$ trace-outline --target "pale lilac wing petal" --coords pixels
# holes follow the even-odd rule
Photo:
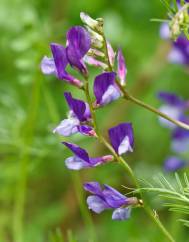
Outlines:
[[[129,207],[125,207],[127,208],[119,208],[115,209],[112,215],[112,220],[116,220],[121,221],[126,220],[130,218],[131,210],[131,208]]]
[[[55,65],[54,60],[53,58],[49,58],[46,56],[44,56],[41,62],[41,69],[42,73],[48,75],[52,74],[56,74],[56,69]]]
[[[65,164],[68,169],[75,170],[79,170],[83,168],[87,168],[88,167],[88,163],[81,159],[77,156],[72,156],[74,157],[70,157],[65,160]]]
[[[79,120],[75,118],[69,118],[71,119],[66,119],[62,121],[61,122],[53,131],[55,133],[57,133],[66,137],[76,133],[78,132],[78,128],[77,127],[79,124]]]
[[[172,36],[170,36],[170,31],[168,23],[162,23],[160,27],[160,37],[163,39],[168,39]]]
[[[105,189],[104,187],[103,194],[104,200],[108,203],[110,207],[114,208],[118,208],[122,206],[122,205],[126,205],[127,201],[127,197],[126,197],[113,188],[107,185],[104,185]]]
[[[98,214],[102,212],[103,211],[108,208],[107,204],[106,203],[101,197],[94,195],[93,196],[89,196],[87,199],[88,208],[95,212],[95,213],[99,213]]]
[[[134,144],[134,140],[132,124],[130,123],[122,123],[110,129],[109,130],[109,135],[111,143],[115,151],[120,155],[127,152],[128,151],[132,151],[133,149]]]
[[[164,165],[164,167],[165,171],[169,172],[173,172],[178,170],[186,166],[186,162],[183,160],[177,157],[173,156],[169,157],[165,160]]]
[[[77,156],[81,159],[85,161],[86,162],[90,163],[89,161],[89,157],[87,152],[85,150],[74,144],[66,142],[61,142],[66,146]]]

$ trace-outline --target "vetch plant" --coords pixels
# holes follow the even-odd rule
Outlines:
[[[81,19],[86,27],[76,26],[68,30],[66,47],[55,43],[51,44],[51,48],[52,56],[43,58],[41,65],[42,72],[46,74],[55,74],[57,78],[75,86],[85,95],[85,100],[80,100],[73,97],[71,93],[66,92],[65,97],[70,110],[67,118],[62,121],[53,131],[64,136],[69,136],[78,133],[82,135],[90,136],[96,139],[107,148],[109,154],[99,157],[90,157],[87,151],[75,144],[68,142],[62,142],[74,155],[66,159],[65,163],[68,169],[77,170],[85,168],[91,168],[103,164],[108,166],[108,162],[116,162],[122,166],[133,180],[133,184],[139,192],[138,197],[126,197],[111,187],[106,185],[102,189],[97,181],[84,184],[85,189],[94,195],[88,197],[87,201],[89,208],[98,213],[106,209],[114,209],[112,219],[119,220],[124,220],[129,218],[130,214],[130,209],[136,207],[143,208],[144,210],[164,234],[168,240],[173,242],[174,240],[144,199],[137,180],[133,171],[126,161],[122,157],[123,154],[134,151],[134,137],[132,123],[120,123],[108,130],[109,140],[105,139],[101,132],[98,121],[96,117],[96,110],[102,108],[106,105],[111,105],[111,102],[115,101],[120,98],[126,101],[130,101],[156,114],[160,117],[174,125],[189,131],[189,125],[175,115],[169,115],[143,102],[132,96],[126,86],[127,78],[126,80],[127,70],[125,60],[121,49],[118,50],[116,62],[116,54],[111,45],[106,39],[103,29],[104,19],[93,19],[85,13],[81,13]],[[90,74],[87,67],[88,63],[101,71],[101,73],[95,77],[94,81],[90,80]],[[79,80],[67,72],[66,67],[69,65],[81,74]],[[90,92],[89,85],[93,85],[93,89],[94,97]]]

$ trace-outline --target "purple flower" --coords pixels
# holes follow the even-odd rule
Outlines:
[[[161,92],[158,94],[158,98],[164,102],[166,104],[164,104],[160,107],[160,111],[177,120],[180,120],[182,117],[186,107],[186,102],[176,95],[172,93],[165,92]],[[176,127],[177,126],[169,121],[168,121],[161,117],[159,119],[162,125],[164,126],[172,129]]]
[[[74,77],[66,72],[66,68],[69,63],[71,66],[76,68],[81,72],[85,74],[87,73],[87,70],[82,59],[88,51],[90,47],[91,42],[89,33],[82,27],[78,26],[75,26],[70,29],[67,33],[67,44],[66,48],[63,46],[59,44],[53,43],[51,45],[51,49],[53,57],[54,58],[49,58],[45,56],[42,60],[41,65],[41,69],[44,74],[55,74],[60,80],[64,80],[70,83],[79,87],[83,86],[82,85],[81,81],[78,80]]]
[[[71,66],[75,67],[81,71],[82,73],[86,73],[87,71],[82,59],[88,51],[90,49],[91,43],[90,35],[85,29],[85,28],[78,26],[74,26],[76,27],[72,27],[67,33],[67,37],[68,45],[66,49],[66,52],[68,60]]]
[[[93,194],[87,198],[87,202],[89,209],[98,214],[105,210],[109,209],[113,209],[112,219],[115,220],[127,220],[130,216],[131,208],[128,206],[132,205],[136,205],[139,201],[135,198],[128,198],[120,193],[116,190],[110,186],[104,184],[103,188],[103,190],[98,182],[89,182],[84,184],[84,189],[89,192]]]
[[[118,52],[117,60],[118,64],[118,74],[120,81],[120,82],[123,87],[126,83],[126,79],[127,71],[125,60],[121,49],[119,49]]]
[[[172,47],[168,55],[168,59],[170,63],[177,64],[185,65],[189,65],[189,41],[186,37],[181,35],[181,36],[178,37],[176,41],[172,42]],[[160,28],[160,35],[162,39],[170,39],[171,34],[170,33],[169,27],[167,23],[163,23]]]
[[[110,43],[107,41],[107,43],[108,55],[111,66],[113,67],[116,54],[113,49]]]
[[[119,89],[115,82],[116,74],[115,72],[105,72],[97,76],[96,77],[94,83],[94,92],[96,99],[96,105],[98,106],[102,106],[107,104],[119,98],[121,94]]]
[[[180,159],[180,158],[174,156],[170,156],[172,157],[169,157],[165,160],[164,165],[164,167],[165,171],[170,172],[176,171],[186,166],[187,165],[185,161]]]
[[[185,2],[189,2],[189,0],[185,0]],[[180,0],[177,0],[178,3],[180,3]]]
[[[65,136],[69,136],[76,133],[80,132],[81,134],[90,136],[94,136],[96,135],[95,132],[92,127],[89,126],[84,123],[87,122],[91,120],[91,116],[89,106],[88,104],[81,100],[73,98],[70,92],[65,92],[64,95],[70,109],[68,117],[68,119],[64,119],[54,130],[54,132],[58,133],[61,135]]]
[[[172,150],[178,153],[183,153],[188,151],[189,147],[189,131],[179,127],[178,127],[174,129],[172,135],[172,141],[171,146]],[[181,121],[187,124],[189,124],[189,119],[188,119],[185,117],[183,117],[183,119]]]
[[[65,92],[64,95],[68,104],[69,107],[72,112],[72,116],[77,117],[81,122],[88,121],[90,120],[91,116],[89,107],[88,103],[85,102],[81,100],[73,98],[70,92]]]
[[[134,141],[133,131],[132,124],[130,123],[122,123],[110,129],[109,130],[109,135],[111,142],[112,145],[117,154],[121,155],[124,153],[129,152],[127,151],[131,152],[133,151]]]
[[[81,170],[79,169],[94,167],[107,162],[113,160],[113,156],[109,155],[100,157],[93,158],[89,157],[88,153],[86,151],[75,144],[70,143],[66,142],[62,142],[65,146],[69,148],[74,154],[74,156],[70,157],[65,160],[65,163],[68,169],[75,170]]]
[[[168,60],[172,63],[179,64],[188,65],[189,63],[189,40],[187,40],[187,38],[183,36],[180,36],[174,43],[173,41],[173,46],[171,51],[170,52],[168,56]]]

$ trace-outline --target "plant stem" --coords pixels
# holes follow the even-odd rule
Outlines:
[[[100,142],[104,144],[112,154],[117,161],[123,166],[126,171],[130,176],[132,178],[135,185],[139,190],[140,188],[140,187],[130,166],[125,161],[122,157],[118,156],[117,154],[112,147],[105,139],[100,133],[96,119],[95,111],[93,108],[93,107],[89,91],[89,87],[87,83],[88,83],[88,78],[85,77],[85,81],[87,85],[85,85],[85,89],[84,91],[89,105],[93,121],[95,131]],[[166,237],[167,237],[168,241],[175,242],[171,235],[169,233],[158,218],[154,215],[153,211],[146,205],[144,205],[144,209],[145,211],[153,221],[157,224],[159,228]],[[143,198],[142,192],[140,192],[141,198]]]
[[[173,123],[178,126],[187,130],[189,130],[189,125],[186,124],[180,121],[176,120],[161,112],[157,109],[148,104],[145,103],[132,96],[132,95],[128,93],[120,83],[117,79],[116,82],[116,83],[120,89],[122,93],[124,99],[128,100],[150,111],[167,120]],[[104,48],[105,54],[107,57],[107,63],[109,71],[113,71],[113,69],[110,63],[108,55],[108,50],[105,37],[103,34],[104,44]]]
[[[97,137],[99,140],[101,142],[106,146],[115,158],[124,168],[133,180],[134,183],[137,188],[140,189],[140,185],[139,185],[137,180],[130,166],[125,161],[122,157],[118,156],[117,154],[112,147],[99,132],[98,125],[96,119],[95,111],[93,107],[89,91],[88,78],[85,77],[85,81],[86,83],[84,91],[86,95],[87,101],[88,101],[92,117],[94,123],[94,127],[96,134],[97,132]],[[144,208],[145,211],[149,216],[157,225],[162,232],[170,242],[175,242],[175,241],[169,233],[161,222],[154,214],[152,210],[145,204],[143,208]],[[104,48],[105,54],[107,58],[107,63],[109,67],[109,71],[112,71],[112,68],[109,60],[107,44],[104,34],[103,33],[104,44]],[[142,192],[140,192],[141,198],[143,198],[143,196]]]
[[[189,130],[189,125],[188,125],[184,123],[174,119],[163,113],[157,109],[148,104],[145,103],[141,101],[134,97],[125,90],[123,86],[122,87],[118,81],[116,81],[116,82],[120,89],[123,95],[123,98],[132,102],[150,111],[167,120],[173,123],[178,126],[187,130]]]

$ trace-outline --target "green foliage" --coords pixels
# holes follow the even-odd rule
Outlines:
[[[169,211],[176,212],[183,215],[189,215],[189,182],[188,177],[186,173],[184,173],[182,179],[176,172],[175,174],[175,181],[169,181],[164,175],[160,175],[156,177],[153,178],[153,181],[149,182],[143,181],[147,186],[148,187],[143,187],[142,186],[141,191],[150,192],[154,192],[160,197],[164,199],[164,201],[163,205],[169,208]],[[184,225],[189,226],[189,220],[183,219],[179,219]]]

